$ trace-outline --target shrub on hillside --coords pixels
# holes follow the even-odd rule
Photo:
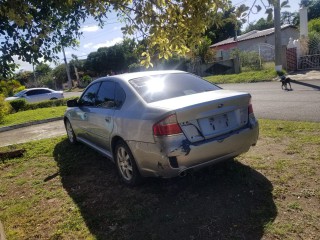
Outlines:
[[[11,107],[9,103],[5,101],[5,97],[2,95],[0,95],[0,123],[3,122],[4,117],[8,114],[10,113],[11,109]]]

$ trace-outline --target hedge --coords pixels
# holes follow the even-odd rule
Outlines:
[[[21,99],[10,101],[9,102],[14,110],[16,112],[20,111],[33,110],[39,108],[45,108],[59,106],[64,106],[66,105],[68,100],[72,99],[76,99],[79,97],[73,97],[69,98],[65,98],[61,99],[44,101],[36,103],[29,103],[27,102],[23,99]]]

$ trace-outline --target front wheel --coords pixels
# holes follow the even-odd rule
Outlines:
[[[142,179],[138,169],[134,158],[129,148],[125,142],[121,141],[117,143],[115,150],[115,160],[117,169],[120,177],[124,183],[130,186],[134,186],[140,183]]]
[[[69,120],[67,120],[69,119],[65,120],[65,126],[67,134],[69,141],[71,144],[75,144],[77,142],[76,137],[73,130],[72,126]]]

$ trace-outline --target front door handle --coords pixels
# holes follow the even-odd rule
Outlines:
[[[111,119],[110,117],[106,117],[105,120],[105,121],[109,123]]]

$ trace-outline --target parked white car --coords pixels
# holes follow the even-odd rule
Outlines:
[[[24,99],[28,102],[31,103],[49,100],[52,100],[64,98],[63,91],[57,91],[47,88],[29,88],[31,89],[26,89],[22,91],[19,92],[13,96],[5,99],[6,101],[10,101],[20,99]]]

